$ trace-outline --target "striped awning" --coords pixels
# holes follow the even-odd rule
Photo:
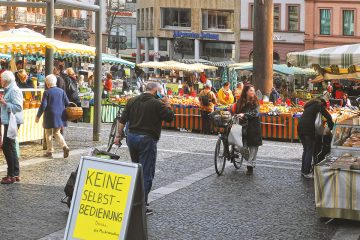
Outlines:
[[[346,45],[334,47],[325,48],[313,50],[309,50],[302,52],[293,52],[287,54],[287,61],[290,65],[300,67],[311,67],[317,65],[322,68],[326,68],[332,66],[337,66],[340,68],[348,68],[354,65],[360,65],[360,44],[354,44],[352,45]]]
[[[225,61],[219,62],[214,62],[202,59],[194,60],[196,59],[179,59],[178,62],[189,64],[201,63],[202,64],[211,66],[220,67],[228,67],[230,65],[236,63],[232,60]]]

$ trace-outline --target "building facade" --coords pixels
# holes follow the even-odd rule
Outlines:
[[[359,43],[360,39],[360,5],[358,0],[305,0],[306,8],[305,49],[315,49],[334,46]]]
[[[303,0],[274,0],[274,33],[273,37],[274,45],[274,62],[286,62],[286,53],[296,51],[303,51],[305,48],[304,44],[305,22],[305,4]],[[242,61],[251,61],[252,59],[253,44],[254,0],[241,0],[241,38],[240,53]]]
[[[137,25],[136,16],[136,9],[135,0],[108,0],[107,5],[108,7],[106,16],[107,16],[106,24],[105,28],[107,34],[109,38],[107,43],[108,51],[114,53],[118,51],[123,55],[129,54],[132,50],[133,53],[136,46],[136,23]],[[116,40],[119,36],[121,40],[122,39],[126,38],[126,42],[122,42],[118,44]]]
[[[165,53],[169,59],[187,58],[192,58],[197,59],[201,58],[214,61],[233,59],[236,61],[240,61],[240,0],[137,0],[137,56],[141,54],[140,49],[145,49],[145,61],[149,60],[149,55],[150,48],[154,48],[152,54],[157,61]],[[137,61],[141,60],[138,56]]]
[[[91,43],[91,33],[93,32],[92,23],[93,20],[92,13],[85,11],[65,9],[55,9],[55,29],[54,33],[56,39],[69,42],[87,44]],[[4,31],[15,28],[20,28],[25,27],[31,29],[40,33],[45,34],[46,16],[46,8],[16,8],[0,6],[0,31]],[[84,2],[93,3],[93,0],[81,0]]]

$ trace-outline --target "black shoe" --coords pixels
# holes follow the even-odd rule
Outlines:
[[[252,175],[253,173],[253,167],[249,166],[247,166],[247,173],[245,174],[249,175]]]
[[[152,215],[153,214],[153,210],[149,208],[146,208],[146,215]]]

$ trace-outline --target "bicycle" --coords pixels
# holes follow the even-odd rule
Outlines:
[[[109,102],[112,106],[120,108],[119,109],[116,116],[116,117],[113,121],[109,135],[107,147],[107,152],[110,152],[114,144],[114,141],[116,137],[118,130],[118,124],[119,126],[118,120],[120,117],[124,108],[124,106],[123,105],[112,102]],[[123,130],[122,137],[122,139],[126,137],[126,132],[127,131]],[[120,140],[119,147],[121,146],[121,142]]]
[[[216,172],[220,177],[223,173],[225,168],[226,161],[230,161],[236,169],[240,169],[242,165],[244,159],[248,158],[249,151],[247,147],[241,147],[239,150],[237,146],[228,144],[228,136],[232,126],[238,118],[236,115],[232,116],[229,112],[225,111],[220,111],[218,115],[213,115],[214,124],[216,127],[220,127],[225,130],[221,133],[220,133],[216,144],[214,156],[214,163]]]

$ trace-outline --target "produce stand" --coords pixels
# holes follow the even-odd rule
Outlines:
[[[322,162],[315,166],[314,170],[315,198],[317,212],[320,217],[335,218],[342,218],[360,221],[360,135],[360,125],[354,123],[353,119],[349,119],[339,123],[335,127],[332,143],[332,147],[331,154]]]
[[[163,122],[163,127],[166,128],[179,129],[181,128],[189,130],[201,131],[202,129],[202,123],[201,119],[200,110],[197,108],[179,107],[173,106],[173,110],[175,115],[175,117],[173,121],[169,123]]]
[[[261,117],[261,121],[262,137],[265,139],[269,139],[288,140],[292,141],[300,139],[299,138],[297,129],[298,123],[298,118],[291,116],[293,115],[274,116],[262,115]]]

